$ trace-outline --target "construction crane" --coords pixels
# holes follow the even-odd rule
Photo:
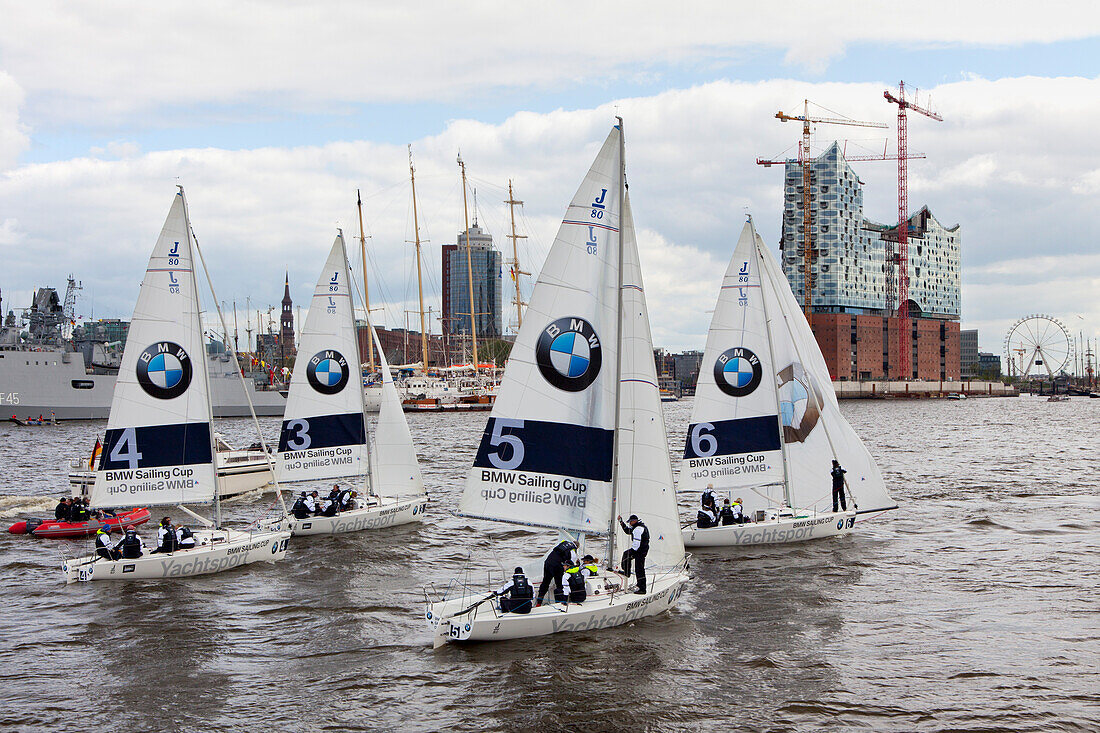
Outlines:
[[[779,110],[774,116],[781,121],[801,121],[803,125],[803,134],[798,156],[803,170],[803,206],[804,214],[802,247],[804,259],[803,306],[807,321],[811,323],[812,271],[812,221],[811,198],[811,168],[813,160],[810,154],[810,142],[811,124],[833,124],[863,127],[886,128],[886,123],[859,121],[843,117],[811,117],[809,113],[809,101],[804,99],[804,114],[800,116],[788,115]],[[758,159],[757,164],[769,167],[776,161],[762,161]]]
[[[897,264],[898,368],[902,378],[908,379],[912,376],[911,357],[911,331],[908,302],[909,269],[908,264],[908,232],[909,228],[907,178],[907,120],[906,111],[910,109],[939,122],[943,120],[940,115],[916,104],[916,92],[911,100],[906,99],[904,80],[900,81],[898,96],[893,95],[889,90],[884,91],[884,97],[889,103],[898,105],[898,197]]]

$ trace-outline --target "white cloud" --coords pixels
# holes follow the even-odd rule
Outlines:
[[[23,90],[10,75],[0,69],[0,171],[6,170],[15,164],[20,154],[27,148],[29,141],[24,125],[20,122],[19,115],[24,96]]]
[[[452,242],[463,221],[455,155],[460,148],[479,195],[480,217],[502,248],[506,243],[506,185],[511,177],[525,206],[529,250],[521,253],[527,269],[538,268],[568,202],[618,111],[626,120],[628,169],[654,331],[659,344],[677,349],[701,347],[720,276],[748,211],[768,243],[778,242],[781,205],[780,170],[757,167],[753,159],[790,148],[800,130],[773,120],[774,111],[806,96],[859,119],[891,119],[880,84],[806,83],[776,80],[749,84],[718,82],[608,103],[593,109],[517,113],[499,124],[457,119],[415,145],[421,236],[430,240],[425,256],[431,293],[438,291],[439,245]],[[339,220],[349,235],[356,233],[355,188],[362,188],[373,260],[372,302],[386,302],[388,324],[404,325],[404,310],[416,307],[406,148],[361,140],[298,148],[192,149],[141,153],[121,148],[108,159],[90,157],[17,167],[0,174],[0,245],[4,264],[0,286],[22,291],[41,284],[61,284],[70,270],[85,282],[82,304],[94,301],[97,315],[128,316],[145,263],[178,179],[187,185],[194,222],[222,299],[265,305],[281,298],[283,268],[289,266],[296,302],[304,303]],[[1090,122],[1100,111],[1100,79],[970,79],[931,90],[943,124],[915,116],[910,123],[911,146],[930,157],[911,163],[911,208],[927,203],[942,222],[962,224],[964,324],[996,324],[1031,311],[1086,313],[1092,330],[1098,328],[1096,238],[1092,196],[1071,191],[1072,182],[1089,179],[1100,167]],[[885,222],[896,212],[896,166],[892,163],[855,163],[866,185],[865,214]],[[818,140],[826,142],[845,128],[820,128]],[[1020,262],[1029,263],[1031,280],[1020,287]],[[1052,265],[1036,265],[1035,255],[1054,258]]]
[[[8,72],[33,96],[37,118],[81,122],[124,119],[138,111],[193,118],[201,112],[188,105],[213,104],[239,109],[244,105],[302,110],[318,104],[347,102],[454,101],[495,89],[553,89],[581,81],[598,82],[670,68],[719,62],[763,50],[783,51],[786,63],[819,72],[852,44],[996,46],[1086,38],[1100,33],[1100,17],[1089,2],[1000,2],[995,13],[983,4],[939,0],[905,4],[867,0],[845,3],[843,10],[830,3],[777,2],[752,5],[724,2],[680,4],[649,0],[623,0],[588,4],[476,2],[349,2],[276,3],[248,0],[229,4],[208,0],[179,4],[117,1],[85,4],[48,0],[30,3],[7,0],[0,29],[0,55]],[[896,35],[903,22],[905,40]]]

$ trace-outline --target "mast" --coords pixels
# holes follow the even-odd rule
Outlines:
[[[521,270],[519,265],[517,242],[518,238],[526,238],[526,235],[517,235],[515,226],[514,205],[523,205],[523,201],[515,201],[512,186],[512,180],[509,178],[509,199],[505,202],[510,206],[511,226],[511,233],[508,237],[512,240],[513,252],[512,271],[515,289],[515,297],[514,302],[517,314],[517,334],[522,324],[522,305],[519,276],[531,274]]]
[[[767,300],[763,289],[764,276],[760,254],[758,249],[759,244],[756,238],[755,226],[753,226],[753,249],[755,267],[760,286],[761,301],[767,332],[767,338],[770,366],[770,370],[774,373],[768,377],[774,382],[776,378],[774,374],[776,363],[774,352],[770,315],[767,306]],[[784,499],[787,506],[792,508],[790,491],[789,456],[783,429],[781,405],[778,388],[774,392],[779,438],[783,461],[783,481]],[[752,223],[751,215],[748,220]]]
[[[417,207],[415,189],[415,170],[413,164],[410,144],[408,148],[409,157],[410,177],[412,188],[413,209],[414,217],[414,236],[416,252],[418,287],[420,323],[421,324],[422,370],[426,376],[428,368],[428,346],[424,307],[421,259],[421,243],[419,235]]]
[[[467,192],[466,171],[464,162],[459,154],[457,161],[462,173],[464,213],[466,244],[466,254],[470,308],[472,352],[475,381],[479,374],[479,364],[477,346],[477,336],[476,317],[477,313],[475,309],[472,270],[472,260],[467,199]]]
[[[369,292],[367,272],[367,262],[365,250],[365,237],[362,210],[362,204],[360,190],[357,188],[357,203],[360,233],[360,240],[362,267],[363,283],[363,292],[368,324],[369,324]],[[369,369],[373,374],[374,368],[374,348],[373,339],[368,337],[368,347]]]
[[[234,329],[234,352],[239,351],[239,345],[238,341],[239,337],[238,326],[235,301],[233,301]],[[238,370],[240,366],[238,362]]]
[[[370,443],[369,425],[366,414],[366,407],[365,394],[362,383],[361,363],[358,363],[355,375],[361,417],[363,426],[367,464],[363,487],[366,495],[372,495],[373,458]],[[348,277],[348,296],[351,304],[350,315],[352,321],[353,333],[357,333],[354,322],[354,301],[353,290],[350,279],[350,268],[347,258],[345,242],[342,229],[338,228],[338,235],[340,240],[345,272]],[[364,291],[365,313],[369,340],[373,345],[373,334],[366,297],[365,261],[364,257]],[[358,348],[354,352],[357,363],[360,358]]]
[[[204,379],[207,387],[207,402],[206,407],[210,426],[208,432],[211,454],[211,460],[214,468],[213,517],[215,528],[221,528],[221,519],[220,482],[217,470],[217,454],[214,431],[211,384],[210,386],[208,362],[205,351],[205,338],[201,338],[203,348],[200,357]],[[189,249],[193,242],[197,245],[193,237],[188,208],[183,186],[177,185],[182,198],[185,226],[185,235],[188,239]],[[194,258],[192,257],[192,285],[196,308],[201,303],[195,270]],[[201,332],[201,311],[199,316],[200,322],[199,327]]]
[[[625,197],[625,140],[623,118],[616,116],[620,133],[619,150],[619,206],[618,229],[618,249],[616,283],[616,359],[613,377],[615,381],[613,456],[613,468],[610,518],[608,532],[608,567],[613,567],[617,534],[617,510],[619,474],[620,438],[621,373],[622,362],[623,260]]]

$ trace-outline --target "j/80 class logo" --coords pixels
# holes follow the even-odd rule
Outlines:
[[[577,317],[563,317],[553,321],[543,329],[536,346],[536,361],[541,374],[550,384],[563,391],[574,392],[582,391],[594,382],[599,373],[602,362],[602,349],[600,341],[592,326],[587,320]]]
[[[716,384],[722,392],[733,397],[742,397],[752,393],[760,383],[762,375],[762,369],[760,361],[756,354],[750,350],[743,347],[733,347],[722,352],[717,359],[713,368],[713,374]]]
[[[322,394],[329,395],[338,393],[345,387],[349,380],[349,367],[346,360],[340,352],[333,350],[324,350],[317,353],[309,360],[306,371],[307,380],[313,389]]]

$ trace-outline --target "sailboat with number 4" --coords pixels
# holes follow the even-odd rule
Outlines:
[[[778,264],[749,220],[745,225],[723,280],[707,340],[679,476],[679,490],[701,491],[711,486],[715,494],[741,500],[744,522],[701,528],[694,522],[682,529],[685,546],[728,546],[794,542],[844,534],[855,528],[858,519],[898,508],[887,492],[876,462],[840,411],[827,367],[811,331]],[[835,507],[831,468],[835,459],[845,471],[846,486]]]
[[[223,571],[258,561],[276,561],[285,558],[290,532],[278,530],[239,531],[221,528],[221,479],[214,470],[215,449],[209,379],[194,258],[197,246],[192,234],[184,194],[181,186],[152,254],[137,298],[115,389],[103,447],[90,494],[95,507],[166,506],[175,505],[208,527],[194,531],[195,547],[168,552],[115,559],[97,555],[71,559],[62,566],[66,582],[184,577]],[[184,505],[213,503],[213,522],[191,511]]]
[[[570,205],[535,286],[459,505],[461,516],[553,529],[583,545],[585,536],[606,537],[605,567],[586,581],[584,602],[550,602],[523,612],[505,612],[494,602],[495,589],[454,581],[442,595],[430,592],[425,615],[436,643],[510,639],[617,626],[665,612],[675,604],[689,578],[677,511],[634,227],[625,185],[621,119],[610,133]],[[617,515],[637,514],[648,527],[650,540],[646,569],[648,586],[633,592],[628,578],[614,568],[627,537],[620,532]]]

